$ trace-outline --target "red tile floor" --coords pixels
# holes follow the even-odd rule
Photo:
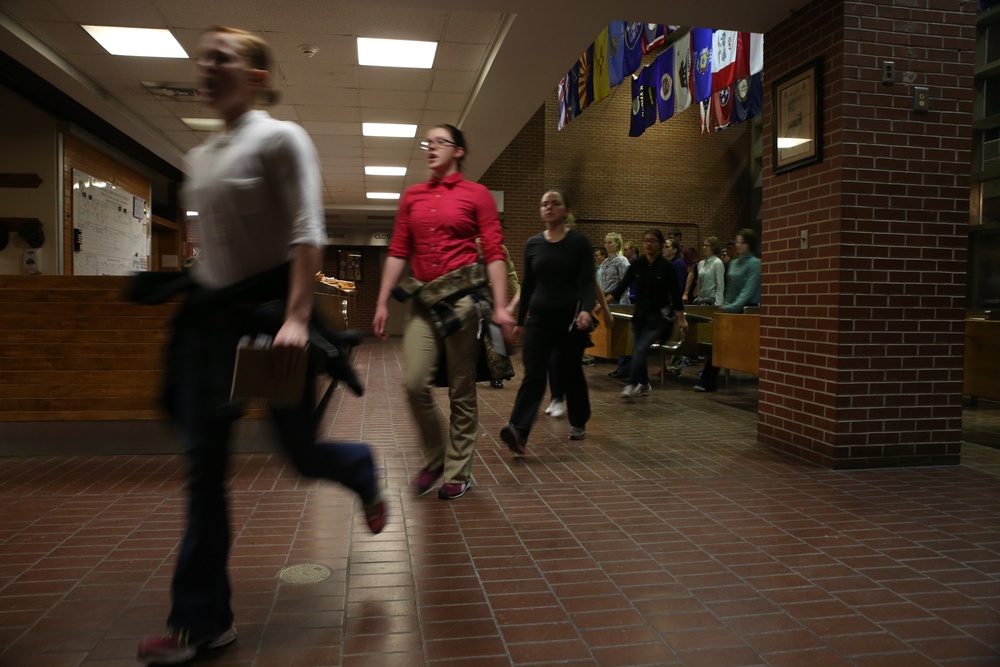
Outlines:
[[[369,392],[361,399],[339,393],[330,408],[330,431],[338,437],[366,440],[376,446],[393,515],[385,534],[368,535],[355,500],[341,488],[297,479],[280,456],[237,454],[232,465],[232,507],[235,535],[231,566],[239,641],[227,650],[199,657],[198,664],[247,667],[477,665],[889,666],[1000,664],[1000,450],[966,442],[960,466],[836,472],[781,458],[755,442],[756,381],[745,378],[711,396],[692,392],[696,367],[634,404],[622,404],[606,363],[586,369],[595,411],[584,442],[569,442],[567,421],[540,416],[524,460],[513,459],[498,439],[519,382],[496,391],[480,384],[481,432],[474,488],[458,501],[411,497],[406,484],[423,463],[400,387],[399,342],[364,344],[355,358]],[[136,640],[163,627],[174,552],[183,522],[183,457],[166,455],[0,458],[0,665],[7,667],[114,667],[134,664]],[[1000,409],[986,402],[966,409],[967,439],[1000,434]],[[281,567],[307,563],[327,566],[333,575],[319,584],[290,584],[276,579]]]

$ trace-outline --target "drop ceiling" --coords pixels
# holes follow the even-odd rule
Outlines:
[[[210,117],[192,92],[196,87],[191,60],[109,56],[79,25],[88,24],[170,29],[189,55],[194,53],[200,31],[217,23],[259,32],[273,48],[276,62],[273,80],[282,100],[270,110],[273,116],[298,122],[310,133],[320,155],[325,210],[332,220],[385,223],[396,204],[367,200],[366,191],[400,191],[428,177],[419,139],[436,123],[454,123],[466,131],[470,144],[466,176],[478,179],[554,89],[560,78],[608,21],[617,19],[764,31],[781,20],[803,0],[772,0],[751,6],[741,0],[718,0],[712,3],[635,1],[622,5],[594,0],[482,0],[476,3],[441,0],[342,2],[311,0],[0,0],[0,50],[27,66],[172,165],[182,169],[184,153],[207,136],[182,124],[181,117]],[[358,36],[433,41],[440,43],[432,70],[358,66],[356,40]],[[416,139],[363,137],[361,122],[412,123],[418,125]],[[365,176],[364,165],[402,166],[408,169],[405,177]]]

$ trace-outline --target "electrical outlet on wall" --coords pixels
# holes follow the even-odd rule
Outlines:
[[[26,249],[23,254],[22,265],[24,273],[31,275],[36,275],[41,274],[40,256],[38,254],[36,249]]]
[[[799,236],[800,244],[800,249],[804,250],[809,248],[809,234],[807,229],[802,229]]]

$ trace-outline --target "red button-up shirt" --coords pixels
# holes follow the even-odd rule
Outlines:
[[[477,261],[480,253],[475,240],[480,239],[485,263],[505,259],[501,226],[495,203],[487,188],[479,184],[465,180],[459,172],[440,179],[434,176],[428,181],[409,188],[400,201],[394,230],[388,253],[392,257],[409,259],[414,278],[426,282],[435,279],[449,272]]]

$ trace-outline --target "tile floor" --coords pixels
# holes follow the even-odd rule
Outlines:
[[[410,496],[406,482],[423,463],[401,392],[399,342],[365,343],[355,358],[369,391],[363,400],[338,394],[330,408],[332,434],[371,442],[378,450],[393,515],[385,534],[369,536],[354,500],[343,489],[297,479],[278,455],[242,454],[233,460],[232,497],[235,537],[231,567],[240,640],[227,650],[199,657],[198,663],[232,667],[533,665],[842,666],[1000,665],[1000,450],[967,442],[962,466],[834,472],[781,458],[754,442],[756,381],[746,378],[711,396],[693,393],[695,366],[635,404],[621,404],[607,364],[586,369],[595,412],[585,442],[570,442],[567,421],[540,417],[525,460],[514,460],[497,438],[515,395],[516,380],[499,391],[480,384],[482,432],[473,490],[457,502]],[[7,667],[132,666],[138,637],[162,629],[175,547],[183,524],[182,458],[178,456],[0,458],[0,665]],[[988,442],[1000,433],[997,404],[966,408],[966,438]],[[294,564],[323,564],[333,575],[318,584],[292,584],[277,580],[279,569]]]

